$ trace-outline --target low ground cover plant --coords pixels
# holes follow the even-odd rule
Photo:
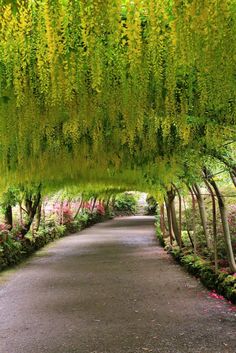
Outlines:
[[[232,303],[236,305],[236,274],[230,274],[229,269],[221,267],[216,271],[212,262],[212,261],[205,259],[199,255],[195,255],[191,249],[187,248],[181,248],[177,245],[170,245],[168,239],[163,237],[159,229],[157,227],[157,236],[161,245],[173,256],[176,261],[180,264],[191,274],[200,279],[203,284],[210,290],[222,295]]]

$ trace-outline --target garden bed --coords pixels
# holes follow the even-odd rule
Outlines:
[[[96,223],[106,220],[111,217],[108,215],[103,215],[95,213],[93,214],[88,214],[87,217],[82,218],[78,221],[71,222],[65,225],[53,224],[45,226],[40,227],[39,231],[33,234],[29,233],[22,239],[14,239],[10,237],[5,241],[0,244],[0,271],[1,271],[7,268],[18,264],[38,250],[53,241],[60,238],[73,233],[78,232]]]
[[[228,299],[231,303],[236,304],[236,274],[230,274],[224,270],[215,271],[211,263],[202,258],[191,253],[188,251],[186,254],[184,249],[180,249],[178,246],[172,247],[168,246],[165,241],[161,234],[158,231],[157,236],[160,242],[160,245],[164,247],[173,257],[176,261],[180,264],[191,274],[200,279],[203,284],[209,289],[214,291]]]

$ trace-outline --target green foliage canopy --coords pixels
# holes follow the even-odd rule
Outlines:
[[[53,0],[24,0],[16,2],[0,1],[0,163],[2,185],[21,182],[36,182],[65,184],[71,182],[99,183],[147,191],[168,185],[177,177],[185,177],[186,169],[191,173],[204,157],[202,150],[215,149],[235,137],[235,122],[236,4],[236,0],[142,0]]]

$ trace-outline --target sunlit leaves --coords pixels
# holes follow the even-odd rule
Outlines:
[[[184,168],[181,158],[185,158],[190,151],[196,150],[191,156],[191,165],[194,158],[198,160],[202,146],[216,147],[234,136],[236,89],[235,91],[236,27],[235,1],[204,0],[142,0],[94,0],[36,0],[31,1],[1,2],[0,17],[0,161],[3,179],[38,180],[95,180],[99,173],[103,179],[118,181],[127,176],[142,188],[142,175],[149,175],[147,179],[154,179],[149,167],[154,163],[157,184],[164,180],[166,184],[180,172],[175,170],[173,161],[177,161]],[[157,166],[160,161],[169,169],[166,178]]]

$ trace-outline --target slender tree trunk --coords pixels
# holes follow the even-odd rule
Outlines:
[[[226,247],[230,268],[232,272],[236,272],[236,265],[232,246],[230,233],[229,226],[227,218],[227,215],[225,203],[224,199],[216,183],[212,177],[209,177],[208,180],[209,182],[212,186],[216,194],[218,201],[219,208],[220,212],[223,230],[223,232],[225,239]]]
[[[107,200],[105,208],[106,212],[108,211],[111,198],[111,195],[109,195]]]
[[[112,211],[114,212],[115,205],[116,199],[116,195],[113,195],[111,201],[110,205],[111,204]]]
[[[182,232],[182,199],[178,188],[173,184],[174,187],[177,193],[179,202],[179,231],[181,242],[182,240],[182,236],[181,238]]]
[[[168,228],[170,240],[170,243],[172,246],[174,238],[174,234],[172,224],[170,209],[169,204],[167,199],[165,199],[165,202],[167,214]]]
[[[45,203],[42,203],[42,211],[41,209],[43,223],[43,227],[45,228],[46,214],[45,207],[46,207]]]
[[[41,201],[41,194],[40,189],[41,191],[41,185],[39,185],[37,193],[34,195],[31,194],[27,196],[25,200],[25,204],[27,212],[27,220],[23,225],[22,230],[21,228],[21,233],[23,237],[27,234],[34,220],[35,215],[37,211],[37,209]]]
[[[63,211],[64,201],[61,201],[60,204],[59,221],[59,224],[62,225],[64,220],[63,217],[64,219],[63,215]]]
[[[92,209],[91,212],[93,213],[94,210],[96,205],[97,197],[95,197],[93,201]]]
[[[9,230],[11,230],[13,227],[13,220],[12,207],[11,205],[7,205],[5,208],[4,216],[5,220],[5,224],[6,224]]]
[[[176,215],[175,204],[174,199],[175,201],[175,193],[173,189],[171,189],[171,190],[167,192],[168,199],[170,212],[171,216],[173,230],[177,243],[180,248],[182,247],[182,243],[181,234],[179,233],[179,229]]]
[[[174,232],[177,243],[181,249],[182,246],[182,242],[179,232],[178,224],[177,220],[175,207],[174,202],[171,202],[170,207],[171,217],[172,221],[173,231]]]
[[[186,226],[187,231],[189,239],[191,243],[193,250],[194,248],[194,244],[191,234],[189,224],[189,220],[187,216],[187,212],[186,203],[184,197],[183,198],[183,203],[185,212]]]
[[[212,250],[212,245],[208,230],[207,225],[207,216],[204,202],[203,198],[201,194],[201,191],[198,185],[196,184],[193,185],[193,190],[197,198],[197,200],[199,208],[200,216],[204,234],[205,236],[207,247],[210,250]]]
[[[37,208],[36,216],[36,220],[34,230],[37,232],[39,228],[41,220],[42,212],[42,203],[40,202]]]
[[[204,179],[205,183],[208,190],[211,196],[212,202],[212,222],[213,230],[214,248],[214,255],[215,271],[219,270],[218,269],[218,259],[217,240],[217,222],[216,205],[215,196],[211,186],[207,179],[205,177]]]
[[[192,222],[193,238],[194,250],[194,254],[197,255],[197,245],[196,228],[196,202],[194,192],[193,192],[191,187],[188,186],[191,195],[192,201]]]
[[[160,226],[163,237],[164,238],[166,237],[165,228],[164,213],[164,206],[163,203],[160,207]]]
[[[230,174],[232,181],[235,187],[236,187],[236,173],[233,171],[231,171]]]
[[[92,206],[93,198],[90,198],[87,202],[87,208],[89,213],[91,214],[92,212]]]
[[[79,213],[83,204],[83,197],[82,197],[78,208],[74,216],[74,220],[75,220]]]
[[[87,201],[83,200],[81,206],[81,210],[83,211],[84,210],[85,202]]]
[[[20,201],[19,205],[19,209],[20,221],[20,225],[22,228],[23,222],[23,215],[22,208],[22,204]]]

